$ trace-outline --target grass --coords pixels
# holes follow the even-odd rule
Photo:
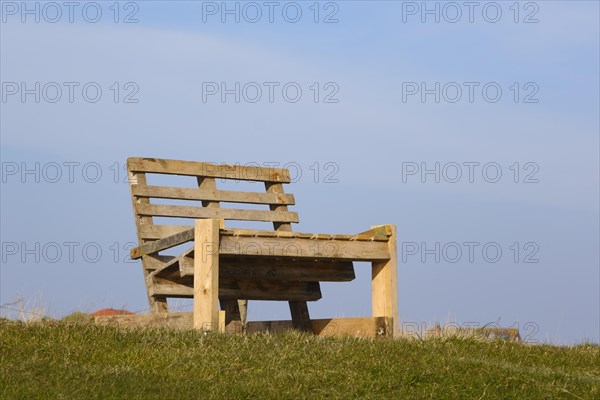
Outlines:
[[[138,399],[257,398],[290,399],[294,398],[499,399],[600,399],[600,347],[584,344],[572,347],[531,346],[501,341],[488,342],[469,338],[450,337],[427,340],[399,340],[343,338],[318,338],[294,332],[277,335],[232,335],[159,329],[127,329],[89,324],[83,318],[70,321],[29,323],[0,320],[0,397],[8,399],[62,398],[67,399],[116,398]]]

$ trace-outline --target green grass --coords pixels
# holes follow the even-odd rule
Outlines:
[[[466,338],[449,338],[426,340],[400,340],[341,338],[318,338],[292,332],[278,335],[229,335],[156,329],[134,330],[85,323],[47,322],[26,324],[0,319],[0,396],[7,399],[61,398],[66,399],[112,398],[145,399],[273,398],[278,399],[311,398],[476,399],[600,399],[600,348],[596,345],[581,345],[572,347],[532,346],[499,341],[489,342]]]

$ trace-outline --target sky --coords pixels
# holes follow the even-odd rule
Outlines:
[[[526,341],[565,344],[600,341],[599,204],[599,3],[594,1],[420,2],[382,1],[293,2],[109,1],[63,3],[1,1],[0,49],[1,219],[0,313],[11,316],[17,299],[54,317],[108,307],[144,312],[148,308],[140,263],[126,258],[136,236],[124,164],[132,156],[289,167],[294,182],[285,189],[296,196],[297,231],[354,234],[380,224],[398,225],[400,325],[407,329],[449,323],[518,327]],[[322,284],[323,299],[308,306],[314,318],[364,316],[370,313],[370,266],[357,263],[355,282]],[[285,302],[250,302],[250,320],[287,319],[290,313]],[[172,301],[172,309],[190,310],[190,302]]]

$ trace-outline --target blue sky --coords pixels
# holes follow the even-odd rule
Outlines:
[[[456,24],[451,14],[421,18],[422,2],[320,2],[319,23],[314,23],[314,2],[297,2],[303,16],[294,24],[275,11],[273,23],[226,20],[202,12],[222,2],[122,2],[117,24],[111,2],[98,2],[103,14],[98,23],[88,23],[76,8],[72,24],[64,17],[56,23],[45,22],[55,14],[40,14],[40,23],[3,1],[1,33],[1,153],[3,174],[1,200],[3,258],[0,273],[0,305],[21,297],[44,304],[51,316],[115,306],[137,311],[147,307],[140,264],[124,262],[126,244],[136,240],[128,189],[119,170],[130,155],[231,163],[280,163],[302,168],[302,176],[288,190],[296,195],[300,231],[355,233],[377,224],[392,223],[398,225],[400,250],[418,244],[419,252],[398,265],[400,321],[417,324],[453,321],[526,326],[530,339],[572,344],[587,339],[599,341],[600,288],[599,265],[599,9],[597,1],[575,1],[478,3],[470,23],[463,3],[427,2],[448,12],[457,3],[464,15]],[[368,266],[359,264],[355,283],[323,285],[323,299],[309,306],[314,317],[367,315],[370,311]],[[424,248],[469,242],[498,244],[504,254],[498,262],[489,262],[479,253],[472,264],[464,256],[456,263],[421,256]],[[203,103],[202,91],[207,82],[221,85],[278,82],[273,103],[264,96],[256,103],[212,94]],[[464,177],[455,183],[418,174],[402,177],[409,164],[427,168],[461,166]],[[285,303],[251,303],[250,319],[284,319],[289,315]],[[40,81],[40,101],[10,92],[15,84],[33,88]],[[91,82],[103,90],[98,103],[85,101],[80,88]],[[299,102],[286,101],[279,89],[289,82],[302,88]],[[433,89],[438,82],[441,96],[406,95],[407,84]],[[489,183],[480,171],[487,163],[503,172],[499,182]],[[486,84],[502,89],[498,102],[487,101],[481,90]],[[103,254],[96,262],[79,250],[85,246],[94,250],[97,243]],[[36,247],[47,249],[38,262],[23,250]],[[479,163],[472,184],[466,177],[466,163]],[[46,100],[53,96],[51,81],[64,90],[56,104]],[[69,102],[65,82],[77,82],[73,102]],[[69,242],[78,242],[73,261],[65,254]],[[64,254],[52,263],[52,243],[57,243]],[[476,84],[472,103],[468,99],[465,82]],[[461,86],[463,96],[453,104],[452,87]],[[122,23],[124,16],[134,10],[138,23]],[[497,23],[487,21],[497,7],[503,12]],[[22,169],[34,169],[39,165],[39,183],[34,173],[22,175]],[[326,14],[334,12],[337,23],[323,23]],[[524,263],[525,256],[535,250],[535,263]],[[59,166],[62,179],[53,180],[55,164]],[[314,82],[319,86],[318,102],[314,102]],[[138,103],[124,102],[129,93]],[[338,102],[324,102],[328,93]],[[75,173],[70,183],[67,164]],[[337,183],[326,183],[328,172]],[[276,11],[290,5],[280,1]],[[120,89],[115,104],[115,81]]]

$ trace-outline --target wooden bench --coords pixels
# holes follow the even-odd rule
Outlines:
[[[295,203],[293,195],[284,193],[283,185],[291,182],[289,171],[284,169],[147,158],[128,158],[127,165],[139,246],[131,250],[131,258],[142,260],[150,308],[153,315],[142,317],[149,321],[167,321],[170,315],[189,322],[197,329],[235,330],[241,326],[250,331],[286,329],[290,327],[319,334],[336,333],[393,336],[398,319],[397,293],[396,229],[394,225],[381,225],[356,235],[335,235],[292,232],[291,224],[299,222],[297,213],[287,208]],[[320,281],[352,281],[355,277],[352,261],[367,261],[372,263],[372,317],[365,318],[310,320],[307,302],[321,299]],[[247,300],[277,300],[289,302],[292,322],[274,321],[244,323],[244,307]],[[193,298],[193,313],[190,321],[178,313],[168,313],[167,298]],[[226,227],[224,221],[251,221],[272,223],[273,229],[260,230]],[[228,181],[230,186],[240,182],[253,182],[259,186],[258,191],[219,190],[217,183]],[[169,186],[152,184],[155,179],[170,180]],[[193,241],[193,247],[185,249],[177,247]],[[183,225],[182,219],[193,221],[193,225]],[[175,248],[180,249],[176,254],[166,255]],[[176,179],[168,175],[188,177]]]

